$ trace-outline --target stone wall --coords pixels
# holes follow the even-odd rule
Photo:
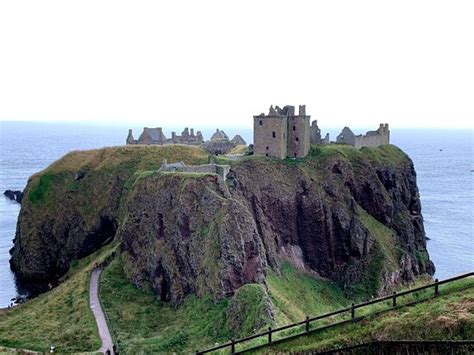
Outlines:
[[[217,140],[210,140],[206,142],[202,145],[203,148],[213,155],[219,155],[226,154],[236,146],[229,140],[223,139],[219,139]]]
[[[369,131],[364,135],[356,135],[351,131],[349,127],[345,127],[337,137],[337,143],[344,143],[352,145],[358,149],[364,147],[375,147],[386,144],[390,144],[390,133],[388,124],[380,124],[379,128],[375,131]]]
[[[390,140],[390,135],[389,128],[388,124],[380,124],[379,128],[375,131],[370,131],[366,133],[366,135],[355,136],[355,147],[360,148],[365,146],[370,147],[375,147],[386,144],[389,144]]]
[[[299,116],[288,117],[288,136],[287,145],[288,149],[287,154],[288,157],[304,157],[308,154],[310,147],[310,116]]]
[[[287,155],[287,121],[286,117],[276,116],[265,116],[263,113],[258,116],[254,116],[254,154],[259,155],[284,159]]]
[[[204,141],[201,131],[197,131],[195,135],[194,129],[185,128],[180,136],[173,132],[171,138],[167,138],[163,131],[161,127],[152,128],[144,127],[142,132],[138,139],[134,139],[132,130],[130,128],[126,141],[126,145],[156,145],[175,144],[198,145],[202,144]]]
[[[254,117],[254,154],[282,159],[288,157],[302,157],[306,156],[310,148],[310,116],[306,115],[305,106],[301,105],[299,108],[299,114],[295,116],[295,110],[294,106],[286,106],[282,109],[277,106],[274,109],[271,105],[268,115],[263,114]]]
[[[187,172],[191,173],[212,174],[217,174],[225,181],[226,177],[230,170],[230,165],[218,165],[213,163],[209,164],[195,165],[186,165],[181,162],[169,164],[165,161],[160,167],[159,172]]]
[[[320,128],[318,127],[317,120],[315,120],[311,123],[310,132],[310,143],[313,144],[329,144],[330,142],[329,133],[326,133],[325,137],[323,139],[322,137]]]
[[[336,137],[336,142],[339,143],[343,143],[355,146],[355,135],[350,128],[346,126],[347,127],[344,127],[340,134]]]

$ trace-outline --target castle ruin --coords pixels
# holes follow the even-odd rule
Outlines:
[[[323,139],[321,135],[321,131],[319,128],[317,124],[317,120],[313,120],[311,124],[310,133],[310,143],[313,144],[329,144],[330,142],[329,133],[326,133],[325,137]]]
[[[355,135],[349,127],[344,127],[340,134],[337,136],[336,141],[338,143],[344,143],[349,144],[353,146],[358,149],[364,147],[375,147],[386,144],[389,144],[390,140],[390,135],[389,126],[386,122],[386,124],[380,124],[379,128],[375,131],[369,131],[364,135]]]
[[[224,182],[227,176],[230,171],[230,165],[223,165],[215,164],[212,160],[209,164],[195,165],[187,165],[182,162],[177,162],[168,164],[166,160],[164,160],[158,172],[177,172],[190,173],[211,174],[215,174],[219,176]]]
[[[310,127],[310,116],[306,114],[304,105],[300,105],[298,115],[296,115],[294,106],[286,106],[282,109],[277,106],[271,106],[268,115],[262,114],[254,117],[254,154],[258,155],[283,159],[287,157],[294,158],[304,157],[308,154],[311,144],[316,144],[321,145],[330,144],[329,133],[323,139],[316,120],[313,121]],[[390,143],[390,133],[388,124],[380,124],[380,127],[375,131],[369,131],[364,135],[356,135],[346,126],[337,137],[337,143],[342,143],[349,144],[358,149],[364,147],[375,147]]]
[[[300,105],[298,114],[296,115],[294,106],[286,106],[282,109],[277,106],[274,109],[272,105],[267,116],[263,113],[254,117],[254,154],[283,159],[287,157],[302,157],[306,156],[310,148],[310,116],[306,114],[304,105]]]
[[[197,131],[195,135],[193,127],[189,130],[188,126],[185,128],[180,136],[175,134],[177,133],[172,131],[172,136],[168,139],[163,132],[162,127],[152,128],[144,127],[143,131],[137,140],[134,139],[133,134],[130,128],[126,141],[126,145],[134,145],[132,144],[141,145],[148,145],[153,144],[157,145],[174,144],[201,145],[204,141],[201,131]]]
[[[201,146],[208,151],[211,155],[227,154],[234,148],[239,145],[246,145],[245,141],[240,135],[236,135],[231,141],[223,130],[216,129],[216,132],[212,135],[211,139],[205,142],[201,131],[194,133],[194,129],[185,128],[180,136],[173,132],[171,138],[167,138],[161,127],[152,128],[144,127],[142,132],[138,139],[134,139],[132,130],[130,128],[126,141],[126,145],[159,145],[180,144]]]

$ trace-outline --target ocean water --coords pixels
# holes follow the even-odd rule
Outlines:
[[[429,238],[428,249],[437,269],[436,275],[439,279],[474,270],[474,159],[473,130],[392,130],[392,142],[404,150],[413,159],[417,173],[426,231]],[[29,177],[35,173],[43,169],[69,151],[119,145],[124,143],[129,127],[121,126],[112,127],[62,123],[43,123],[9,122],[0,122],[0,193],[7,189],[16,190],[23,190]],[[17,293],[14,278],[9,268],[9,250],[12,246],[20,205],[0,195],[0,307],[5,307]],[[250,129],[227,129],[226,133],[230,136],[239,133],[250,143],[252,133]],[[203,129],[204,138],[209,138],[213,129]],[[136,136],[141,131],[141,127],[132,127]],[[338,132],[330,130],[333,139]],[[171,129],[164,130],[170,136]],[[180,131],[179,126],[174,129]]]

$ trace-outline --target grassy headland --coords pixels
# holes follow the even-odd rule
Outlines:
[[[215,301],[205,297],[188,296],[177,309],[162,302],[150,291],[137,289],[125,277],[120,259],[115,259],[102,275],[101,298],[111,321],[112,331],[115,335],[122,353],[150,352],[188,352],[201,349],[258,331],[269,325],[283,325],[343,307],[352,302],[337,283],[317,278],[313,274],[301,272],[288,264],[283,264],[278,273],[269,270],[266,278],[267,292],[260,285],[247,284],[231,299]],[[141,179],[150,179],[165,158],[168,162],[183,161],[188,164],[207,163],[208,156],[202,149],[184,146],[144,147],[121,147],[70,153],[31,179],[27,193],[26,203],[31,209],[31,216],[39,220],[45,214],[59,221],[58,214],[67,215],[78,213],[86,231],[92,228],[101,214],[114,216],[119,229],[125,224],[121,212],[130,193]],[[61,351],[89,351],[99,348],[96,326],[88,307],[88,291],[89,270],[95,258],[108,252],[110,247],[104,247],[100,251],[78,262],[74,261],[65,281],[57,288],[5,314],[0,314],[0,345],[44,351],[52,342]],[[394,146],[356,150],[352,146],[330,145],[325,147],[312,147],[307,158],[279,160],[260,157],[247,157],[240,161],[229,161],[232,165],[250,163],[264,166],[271,176],[276,169],[294,170],[292,175],[314,175],[316,181],[327,179],[342,179],[338,173],[331,173],[335,163],[352,165],[353,170],[374,168],[367,161],[397,166],[401,162],[407,162],[406,155]],[[393,231],[380,223],[366,211],[359,207],[358,216],[364,226],[374,237],[378,252],[372,259],[369,270],[396,269],[399,261],[399,251],[393,241]],[[214,262],[218,254],[216,233],[211,233],[214,224],[205,223],[201,230],[202,245],[205,255],[204,269],[217,273]],[[350,298],[358,299],[371,296],[379,287],[380,275],[375,272],[366,275],[362,282],[351,289]],[[265,308],[267,294],[274,306],[275,322],[269,322]],[[178,174],[176,178],[192,180],[202,175],[190,174]],[[237,328],[231,314],[242,316]],[[336,201],[345,209],[349,208],[346,201]],[[73,202],[57,203],[65,199]],[[364,176],[362,171],[357,171],[358,176]],[[331,164],[324,165],[327,159]],[[286,183],[288,188],[294,184]]]
[[[55,345],[58,352],[85,352],[98,350],[100,346],[100,341],[95,321],[89,307],[89,287],[90,271],[96,261],[100,261],[109,254],[113,246],[107,247],[75,263],[64,277],[64,282],[54,289],[12,309],[0,315],[0,346],[12,348],[20,348],[44,352],[48,350],[50,345]]]

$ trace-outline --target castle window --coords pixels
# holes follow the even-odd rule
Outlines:
[[[296,131],[296,126],[293,126],[293,131]]]
[[[276,136],[276,134],[274,130],[272,133],[272,137],[275,138]]]
[[[270,156],[268,155],[270,154],[266,153],[266,157]]]
[[[261,126],[263,125],[263,121],[261,119],[259,122],[260,127]]]
[[[297,141],[298,143],[299,139],[298,136],[297,138],[296,136],[295,141]]]
[[[269,150],[269,147],[267,145],[266,150]]]

